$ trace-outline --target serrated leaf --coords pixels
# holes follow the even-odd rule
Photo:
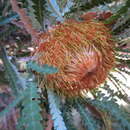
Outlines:
[[[97,126],[96,122],[92,116],[93,115],[89,115],[91,114],[87,111],[88,110],[84,108],[83,105],[76,102],[76,107],[79,112],[81,116],[83,121],[84,121],[85,128],[88,130],[94,130],[98,127]]]
[[[43,130],[43,128],[40,122],[34,121],[33,121],[29,122],[30,123],[26,126],[28,127],[24,129],[26,130]]]
[[[106,24],[110,24],[115,21],[119,18],[125,13],[127,12],[129,7],[130,7],[129,0],[127,0],[124,6],[119,9],[116,13],[117,14],[112,15],[111,17],[106,20],[105,21],[104,23]]]
[[[27,114],[26,113],[36,112],[40,112],[41,110],[37,103],[38,102],[31,102],[28,104],[25,105],[27,106],[23,109],[23,113]]]
[[[58,71],[58,69],[54,67],[50,66],[49,66],[46,64],[42,66],[41,66],[34,62],[30,62],[27,64],[27,68],[30,69],[31,69],[39,73],[44,74],[48,74],[57,73]]]
[[[42,119],[42,117],[39,113],[38,115],[36,111],[36,113],[33,112],[31,113],[27,116],[25,117],[23,122],[25,123],[23,124],[33,121],[41,121]],[[35,117],[35,118],[34,119],[34,117]]]
[[[41,24],[37,18],[36,13],[36,12],[33,8],[34,3],[33,2],[32,0],[28,0],[27,3],[28,1],[28,8],[27,6],[28,11],[29,12],[27,12],[29,16],[31,21],[34,28],[38,30],[42,29],[42,25],[39,24]],[[34,14],[34,12],[35,12],[35,13]]]
[[[46,1],[44,0],[32,0],[33,4],[32,3],[32,8],[33,8],[36,19],[38,20],[41,26],[43,26],[45,16],[45,12],[47,12],[47,8]]]
[[[19,123],[24,125],[26,128],[24,129],[28,130],[31,129],[35,130],[36,128],[40,130],[43,130],[43,128],[40,122],[42,120],[42,116],[40,114],[41,109],[39,105],[39,100],[35,99],[32,98],[35,98],[40,97],[37,90],[38,90],[36,84],[33,82],[31,81],[26,83],[28,83],[27,87],[28,86],[27,90],[26,91],[27,94],[23,101],[23,108],[22,113],[20,118],[22,118],[19,121]]]
[[[47,2],[49,6],[53,12],[54,13],[62,20],[64,20],[64,19],[61,14],[54,6],[50,0],[47,0]]]
[[[20,90],[24,90],[26,87],[26,83],[25,79],[22,78],[19,73],[17,68],[15,68],[17,67],[13,65],[9,59],[6,53],[6,52],[5,48],[1,48],[1,52],[2,60],[5,66],[6,71],[9,78],[9,82],[11,83],[11,86],[10,86],[13,92],[14,96],[21,92]]]
[[[116,120],[120,122],[119,126],[120,125],[123,127],[121,128],[126,128],[130,129],[130,124],[128,120],[129,119],[128,114],[129,113],[126,113],[120,108],[118,104],[111,100],[109,101],[105,100],[107,101],[99,101],[96,99],[90,102],[94,105],[99,109],[106,112],[112,117]]]
[[[54,122],[54,129],[59,130],[67,130],[67,129],[64,122],[63,118],[61,114],[62,114],[59,108],[57,103],[60,102],[56,100],[58,100],[58,96],[57,98],[53,91],[48,89],[47,91],[48,95],[49,106],[50,110],[50,114],[52,115],[52,119]]]
[[[59,6],[61,14],[62,13],[67,4],[68,0],[56,0],[56,1]]]

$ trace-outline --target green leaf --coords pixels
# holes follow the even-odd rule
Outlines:
[[[0,22],[0,26],[2,26],[9,23],[13,20],[19,18],[19,15],[15,14],[15,15],[5,18],[4,20]]]
[[[43,130],[43,127],[40,122],[42,120],[42,116],[40,114],[41,109],[39,105],[39,101],[36,99],[41,97],[40,96],[38,93],[38,90],[36,84],[34,82],[30,81],[27,82],[28,86],[27,84],[28,87],[26,91],[26,96],[25,96],[23,101],[22,103],[23,107],[21,116],[19,120],[18,125],[22,126],[21,127],[25,126],[25,130],[29,130],[30,129],[34,130],[38,129],[39,130]]]
[[[80,114],[82,119],[84,122],[85,128],[88,130],[96,130],[97,128],[97,123],[96,122],[90,113],[91,112],[86,111],[88,110],[84,108],[86,107],[83,107],[83,105],[77,102],[76,103],[75,105],[77,109]]]
[[[104,99],[100,101],[96,99],[89,101],[92,105],[96,106],[98,109],[108,113],[108,115],[112,116],[110,117],[119,122],[118,125],[121,125],[121,128],[124,129],[130,129],[130,125],[129,121],[130,119],[128,113],[127,113],[121,109],[121,107],[113,100],[111,100],[107,101],[109,100],[104,100]]]
[[[110,24],[115,21],[125,13],[127,12],[129,7],[130,7],[130,3],[129,5],[128,2],[130,0],[127,0],[124,6],[119,9],[116,13],[116,14],[113,15],[104,22],[106,24]]]
[[[31,113],[27,116],[24,118],[24,122],[28,123],[27,122],[30,123],[28,122],[35,121],[41,121],[42,119],[42,117],[40,113],[38,115],[36,111],[35,113],[33,112]],[[35,118],[34,119],[34,117],[35,117]]]
[[[62,114],[67,128],[67,130],[76,130],[76,129],[73,123],[74,123],[73,117],[72,114],[72,109],[73,107],[71,103],[70,104],[70,100],[68,101],[66,101],[65,105],[64,103],[62,110],[63,108],[62,112],[63,110]]]
[[[10,86],[12,90],[14,95],[16,95],[20,93],[21,91],[19,90],[24,90],[26,87],[26,83],[25,79],[22,78],[19,73],[17,69],[10,61],[6,53],[6,50],[5,49],[1,47],[1,51],[0,52],[1,52],[2,60],[3,62],[8,76],[10,84],[12,84]]]
[[[34,121],[33,121],[29,122],[30,123],[26,126],[28,127],[24,129],[26,130],[43,130],[43,128],[40,122]]]
[[[49,0],[47,0],[47,2],[49,6],[53,12],[54,13],[60,18],[62,19],[60,20],[64,20],[64,19],[59,11],[56,9],[55,8],[51,1]]]
[[[32,4],[32,8],[33,8],[36,19],[37,19],[42,27],[43,27],[44,20],[45,16],[45,14],[47,11],[47,9],[46,0],[32,0],[33,6]]]
[[[57,94],[53,94],[55,93],[51,90],[47,89],[48,97],[50,112],[51,116],[52,114],[52,119],[54,122],[54,129],[57,130],[67,130],[67,129],[64,122],[62,115],[61,117],[61,112],[58,106],[58,101],[59,103],[58,98],[56,95]]]
[[[23,109],[23,113],[27,114],[26,113],[31,113],[31,111],[33,112],[40,112],[41,110],[38,104],[37,104],[37,102],[33,101],[32,102],[28,103],[28,105],[26,104],[26,107]],[[30,111],[30,110],[32,110]]]
[[[68,14],[75,13],[79,11],[88,11],[88,10],[93,8],[97,6],[103,5],[107,3],[112,3],[113,1],[117,1],[115,0],[73,0],[73,4],[74,3],[72,7],[71,7],[69,12],[66,13]]]
[[[27,68],[30,69],[31,69],[39,73],[44,74],[48,74],[57,73],[58,71],[58,69],[54,67],[50,66],[49,66],[46,64],[42,66],[39,65],[35,62],[30,62],[27,64]]]
[[[62,13],[67,4],[68,0],[56,0],[56,1],[59,6],[61,14]]]
[[[38,18],[39,16],[36,11],[37,11],[35,8],[33,8],[34,5],[36,6],[35,3],[34,4],[32,0],[29,0],[27,2],[28,4],[27,10],[29,11],[27,13],[30,19],[34,28],[38,30],[41,30],[42,29],[43,23],[44,22],[44,19],[43,18],[42,19],[40,19],[42,17]],[[45,15],[43,14],[43,15]],[[43,5],[44,6],[44,5]],[[43,12],[42,13],[43,13]]]

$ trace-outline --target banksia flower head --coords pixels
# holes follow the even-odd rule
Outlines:
[[[53,88],[62,94],[64,94],[68,96],[74,96],[81,95],[82,90],[83,91],[88,91],[97,87],[102,83],[104,82],[109,72],[112,68],[114,65],[114,59],[115,61],[113,48],[114,46],[114,42],[113,42],[110,34],[109,33],[109,29],[106,28],[103,23],[99,22],[91,21],[84,21],[80,22],[72,20],[68,20],[61,24],[57,25],[51,30],[47,33],[39,35],[43,42],[39,44],[38,48],[35,53],[36,58],[37,57],[36,61],[41,65],[45,64],[52,65],[58,68],[59,72],[55,74],[46,75],[47,87],[51,87]]]

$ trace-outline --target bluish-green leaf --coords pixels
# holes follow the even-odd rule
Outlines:
[[[33,82],[31,81],[26,83],[28,83],[27,87],[28,85],[28,87],[26,91],[27,94],[22,103],[23,103],[22,106],[23,104],[23,108],[21,116],[19,120],[19,125],[20,123],[21,127],[25,126],[26,127],[25,130],[30,130],[28,129],[34,130],[38,129],[39,130],[43,130],[43,127],[40,122],[42,120],[42,116],[40,114],[41,109],[39,105],[39,102],[37,98],[41,97],[40,96],[38,93],[38,90],[36,84]]]
[[[49,66],[46,64],[42,66],[39,65],[35,62],[29,62],[27,65],[28,70],[29,69],[33,69],[32,70],[42,74],[51,74],[59,72],[58,71],[58,69],[52,66]]]
[[[64,122],[63,117],[60,115],[62,114],[59,108],[57,103],[59,102],[57,100],[59,99],[56,97],[56,93],[55,95],[53,91],[48,89],[47,91],[48,95],[49,106],[50,110],[50,114],[52,115],[52,119],[54,122],[54,129],[57,130],[67,130],[67,129]]]
[[[19,18],[19,15],[17,14],[14,15],[6,18],[2,21],[0,21],[0,26],[2,26],[9,23],[13,20]]]
[[[26,126],[28,127],[24,129],[26,130],[43,130],[42,124],[40,122],[36,121],[33,121],[29,122],[30,123]]]

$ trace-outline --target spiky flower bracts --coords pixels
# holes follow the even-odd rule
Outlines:
[[[80,22],[79,22],[72,20],[68,20],[62,24],[55,26],[49,33],[41,34],[40,38],[44,41],[43,42],[39,44],[39,46],[35,54],[37,57],[36,61],[41,65],[45,64],[52,65],[58,68],[59,72],[55,74],[49,75],[46,76],[48,87],[50,87],[54,88],[63,94],[71,96],[80,95],[82,90],[83,91],[87,91],[97,87],[102,83],[104,82],[109,72],[112,68],[114,65],[115,58],[114,57],[114,52],[113,48],[114,46],[114,42],[110,39],[112,39],[108,29],[105,27],[103,23],[99,22],[92,21],[84,22],[86,21]]]

